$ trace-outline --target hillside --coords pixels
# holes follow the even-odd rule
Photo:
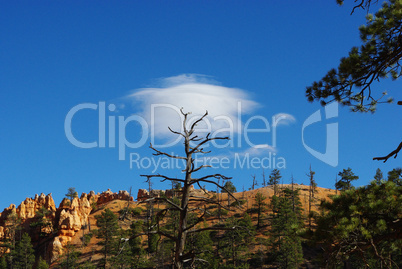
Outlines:
[[[109,209],[117,215],[125,208],[142,208],[141,213],[135,216],[131,216],[127,219],[119,221],[119,226],[125,230],[129,229],[131,222],[138,220],[146,220],[146,204],[133,200],[125,190],[115,194],[109,190],[100,194],[91,193],[87,194],[83,193],[80,198],[76,197],[70,202],[66,197],[56,209],[51,194],[36,196],[32,199],[28,198],[17,207],[13,205],[3,211],[0,216],[0,238],[4,239],[7,235],[7,217],[14,213],[22,219],[24,229],[29,230],[37,254],[41,255],[51,264],[51,268],[60,268],[59,264],[66,254],[66,247],[69,242],[80,253],[78,261],[82,264],[87,261],[97,263],[102,257],[100,251],[102,247],[98,244],[100,240],[93,236],[94,232],[97,228],[96,223],[96,216],[100,215],[105,209]],[[241,216],[247,211],[251,217],[253,225],[257,224],[256,213],[250,210],[255,202],[256,193],[262,193],[266,198],[265,202],[269,203],[274,192],[271,186],[233,194],[239,200],[244,201],[241,207],[232,207],[224,218]],[[255,240],[248,247],[248,251],[252,256],[261,251],[267,251],[266,246],[262,243],[268,239],[269,230],[268,209],[265,209],[262,227],[256,231]],[[44,207],[48,212],[45,217],[51,224],[46,229],[41,231],[45,236],[36,234],[30,227],[34,220],[38,218],[37,211]],[[305,216],[308,209],[308,196],[309,186],[294,184],[294,189],[298,189],[301,203]],[[317,187],[315,198],[316,206],[321,199],[328,199],[329,195],[335,194],[334,190]],[[215,217],[206,217],[206,223],[211,226],[218,224],[219,220]],[[213,192],[204,193],[200,190],[193,190],[195,194],[212,197],[217,195]],[[227,194],[218,194],[222,204],[227,205]],[[144,191],[140,190],[137,199],[144,200]],[[291,185],[279,185],[279,189],[291,188]],[[163,208],[164,204],[154,204],[158,208]],[[305,267],[310,262],[307,256]],[[146,237],[142,236],[143,242]],[[230,203],[234,202],[232,197]]]

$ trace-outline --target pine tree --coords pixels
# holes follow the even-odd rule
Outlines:
[[[352,186],[351,182],[360,178],[353,173],[351,168],[350,167],[347,169],[343,169],[343,171],[338,173],[338,174],[341,178],[336,184],[336,189],[344,191],[345,190],[349,190],[353,187]]]
[[[91,261],[88,261],[84,262],[84,263],[80,265],[80,269],[95,269],[97,268],[96,265],[94,265]]]
[[[208,229],[199,233],[193,234],[190,235],[190,241],[187,248],[191,248],[194,253],[195,253],[197,257],[193,263],[194,268],[212,268],[211,266],[214,262],[213,241],[211,238],[211,233]],[[204,228],[208,228],[208,225],[205,221],[202,226]]]
[[[400,220],[402,215],[402,205],[401,201],[402,193],[402,187],[397,185],[391,181],[385,181],[380,184],[373,180],[369,185],[342,192],[340,195],[332,197],[332,201],[324,201],[321,205],[322,213],[317,219],[317,228],[315,237],[318,244],[322,245],[325,252],[325,258],[328,265],[336,266],[342,264],[351,268],[398,268],[395,264],[402,264],[402,256],[401,247],[402,245]]]
[[[160,238],[160,235],[157,234],[155,228],[157,224],[156,218],[154,217],[151,221],[151,226],[152,228],[147,229],[148,241],[148,246],[147,251],[148,249],[148,254],[157,252],[158,243]]]
[[[76,191],[74,187],[70,187],[69,189],[68,187],[68,194],[67,192],[66,197],[70,199],[70,203],[72,203],[73,199],[77,197],[78,197],[78,193]]]
[[[229,192],[228,191],[232,193],[238,192],[237,191],[237,190],[235,186],[232,181],[228,180],[227,180],[224,185],[225,189],[221,189],[223,190],[220,192],[225,193]]]
[[[147,267],[151,264],[147,261],[146,254],[146,253],[142,245],[141,238],[135,235],[142,234],[143,229],[144,225],[141,221],[135,221],[131,223],[128,236],[132,239],[128,241],[129,243],[129,247],[123,245],[122,247],[126,247],[126,251],[128,249],[131,251],[127,251],[127,255],[131,255],[133,259],[130,259],[131,268],[140,268]]]
[[[303,256],[301,244],[301,239],[299,233],[302,231],[303,225],[301,204],[299,197],[298,190],[293,190],[286,188],[282,192],[280,197],[274,196],[272,202],[270,202],[276,204],[271,206],[276,209],[273,213],[271,220],[270,249],[269,258],[270,256],[271,261],[275,262],[279,268],[298,268],[303,259]]]
[[[165,220],[166,220],[165,224],[163,228],[164,232],[168,232],[175,237],[177,236],[178,232],[180,216],[180,212],[173,210],[174,211],[169,211],[167,212]],[[175,243],[171,238],[165,238],[164,241],[164,245],[165,249],[164,251],[169,261],[173,261],[175,253],[174,252],[174,247],[173,247]],[[180,197],[175,197],[172,199],[170,199],[171,203],[178,205],[180,204]],[[190,225],[193,215],[189,213],[187,221],[188,221],[189,226]]]
[[[0,258],[0,269],[7,269],[7,262],[5,256],[4,256]]]
[[[49,267],[48,263],[41,257],[39,257],[37,268],[38,269],[48,269]]]
[[[379,185],[383,183],[382,182],[384,178],[383,179],[383,174],[380,168],[377,168],[376,173],[374,177],[375,182]]]
[[[306,89],[306,95],[309,102],[320,101],[322,105],[335,101],[351,108],[353,112],[368,112],[375,113],[378,103],[392,103],[394,99],[381,100],[387,93],[384,91],[378,91],[374,90],[374,83],[390,76],[394,81],[402,75],[401,68],[402,51],[401,47],[400,36],[402,17],[402,4],[396,0],[388,0],[383,3],[382,8],[375,13],[366,15],[366,25],[359,27],[360,37],[363,44],[359,47],[353,47],[350,51],[348,56],[341,59],[337,69],[332,69],[319,81],[314,83]],[[375,160],[382,160],[385,162],[392,157],[396,158],[398,154],[402,149],[402,141],[397,148],[385,156],[372,158]],[[352,13],[357,8],[364,7],[369,8],[372,0],[362,0],[353,9]],[[345,0],[338,0],[338,4],[342,4]],[[402,105],[402,100],[397,103]]]
[[[14,262],[15,268],[24,269],[30,269],[32,268],[35,261],[34,250],[32,245],[30,236],[26,233],[25,232],[22,236],[21,240],[17,242],[14,251],[13,249]]]
[[[246,264],[247,260],[247,247],[252,241],[255,233],[252,224],[251,218],[246,212],[243,217],[239,219],[232,217],[226,220],[225,226],[229,228],[234,227],[240,227],[237,229],[230,229],[224,233],[223,238],[223,257],[226,261],[226,267],[221,266],[220,268],[241,268],[241,266]]]
[[[222,193],[227,193],[229,191],[230,193],[234,193],[237,192],[235,185],[229,180],[224,184],[224,189],[222,189]],[[228,205],[230,208],[230,196],[228,193]]]
[[[34,228],[39,236],[40,237],[44,237],[49,234],[52,230],[52,224],[50,220],[48,218],[50,215],[52,213],[43,206],[38,210],[36,211],[34,220],[30,225],[30,227]]]
[[[95,217],[97,225],[99,229],[96,232],[96,236],[101,240],[99,244],[102,245],[102,251],[103,255],[102,266],[103,268],[107,268],[110,257],[116,254],[116,248],[117,242],[116,237],[119,231],[118,218],[110,209],[106,209],[105,211]]]
[[[388,176],[387,180],[390,181],[391,181],[400,186],[402,186],[402,168],[396,168],[388,172]]]
[[[75,246],[70,243],[69,242],[65,248],[60,265],[62,269],[72,269],[79,268],[78,265],[78,260],[80,253],[76,250],[76,246]]]
[[[141,265],[143,254],[145,254],[145,250],[139,254],[138,252],[134,253],[133,250],[139,250],[140,246],[137,241],[141,239],[137,237],[130,239],[129,240],[130,236],[134,233],[132,231],[133,225],[137,230],[137,228],[142,228],[142,222],[133,222],[129,230],[119,229],[116,240],[116,253],[109,259],[111,268],[127,269],[132,268],[137,268]],[[138,242],[141,243],[141,241]]]
[[[12,269],[14,266],[14,252],[13,252],[16,246],[16,241],[21,240],[22,238],[22,231],[21,220],[16,213],[11,213],[6,217],[5,226],[5,235],[3,238],[3,247],[5,247],[6,251],[8,251],[5,256],[7,261],[9,265]]]
[[[269,176],[268,186],[269,185],[270,185],[274,187],[274,195],[276,195],[278,190],[277,189],[277,185],[279,184],[280,180],[283,177],[280,174],[280,170],[276,169],[274,169]]]
[[[257,213],[257,229],[259,229],[261,227],[262,223],[262,216],[266,208],[267,204],[265,201],[266,198],[262,193],[258,192],[255,197],[255,200],[254,207]]]

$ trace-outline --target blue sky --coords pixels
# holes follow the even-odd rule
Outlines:
[[[339,132],[338,163],[336,168],[312,156],[302,144],[302,123],[320,108],[324,119],[324,111],[318,103],[310,104],[305,99],[305,87],[324,76],[329,69],[337,66],[340,58],[346,55],[352,46],[360,44],[358,27],[364,23],[365,11],[360,11],[350,16],[351,2],[340,8],[332,1],[252,1],[148,1],[92,1],[80,2],[42,1],[34,3],[30,1],[3,1],[0,5],[0,43],[1,135],[0,175],[2,179],[0,209],[12,203],[17,204],[36,193],[52,193],[58,205],[69,187],[74,187],[80,192],[128,189],[132,186],[134,194],[146,185],[139,175],[151,173],[150,169],[130,169],[129,153],[150,159],[149,136],[144,146],[134,149],[126,148],[126,160],[119,160],[119,149],[106,143],[104,148],[85,149],[74,146],[65,135],[65,119],[71,109],[81,104],[99,105],[97,110],[86,109],[78,111],[72,121],[72,134],[82,142],[98,141],[98,111],[101,102],[115,105],[115,111],[106,110],[106,119],[114,118],[118,129],[118,117],[126,119],[133,115],[149,120],[148,114],[150,104],[173,103],[197,114],[207,105],[211,115],[237,117],[232,107],[239,101],[243,104],[242,125],[254,116],[267,119],[272,123],[272,117],[279,114],[288,116],[277,129],[276,149],[272,149],[272,132],[250,134],[250,139],[259,146],[253,149],[244,142],[244,134],[234,131],[233,139],[243,141],[242,146],[212,150],[211,156],[232,158],[236,153],[242,156],[247,153],[260,159],[274,153],[286,161],[286,168],[281,170],[285,183],[293,175],[297,183],[307,183],[306,174],[311,163],[319,186],[332,188],[336,173],[349,166],[360,178],[355,185],[363,185],[373,178],[376,169],[381,168],[385,172],[401,165],[401,158],[391,159],[386,163],[372,161],[372,157],[387,154],[398,145],[402,129],[400,124],[401,108],[395,105],[382,105],[374,115],[350,113],[348,108],[339,107],[338,117],[318,122],[306,128],[304,134],[306,144],[317,151],[325,152],[326,136],[326,123],[338,123]],[[215,169],[210,171],[232,176],[238,190],[250,187],[251,175],[255,174],[260,182],[262,169],[237,169]],[[170,124],[174,124],[162,109],[155,123],[155,139],[161,143],[171,141],[172,137],[162,131]],[[378,92],[385,90],[397,100],[402,100],[399,82],[384,81],[377,86]],[[144,131],[140,124],[127,123],[125,135],[130,142],[138,141]],[[180,177],[180,171],[170,169],[158,172]],[[254,120],[249,128],[263,128],[262,121]],[[179,144],[166,150],[179,153],[182,149]],[[168,188],[167,184],[155,182],[154,188]],[[215,126],[215,131],[223,126]]]

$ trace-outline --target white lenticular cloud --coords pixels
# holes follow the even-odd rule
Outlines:
[[[270,152],[276,153],[277,151],[277,149],[267,144],[260,144],[249,148],[238,154],[241,156],[249,155],[252,156],[261,156],[266,154]]]
[[[242,124],[239,118],[239,113],[243,114],[247,114],[251,112],[259,106],[255,101],[251,100],[247,93],[240,89],[221,86],[207,77],[193,74],[184,74],[179,76],[164,78],[159,80],[160,87],[144,88],[138,90],[128,96],[136,105],[140,104],[140,113],[147,120],[157,137],[164,137],[171,132],[167,129],[170,127],[174,130],[181,131],[182,116],[180,110],[182,107],[184,112],[189,112],[193,113],[189,117],[189,124],[208,111],[208,115],[204,121],[198,127],[200,131],[212,132],[216,132],[220,135],[231,132],[235,133],[239,132]]]
[[[197,74],[182,74],[180,75],[157,79],[156,82],[157,83],[159,87],[166,88],[183,84],[201,83],[204,84],[220,85],[220,83],[213,79],[209,76]]]
[[[294,116],[290,114],[284,113],[278,113],[273,116],[274,121],[276,122],[276,126],[283,125],[288,125],[295,122],[296,120]],[[275,124],[274,122],[273,124]]]

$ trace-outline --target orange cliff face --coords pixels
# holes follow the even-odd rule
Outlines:
[[[40,195],[35,195],[35,198],[26,198],[17,208],[13,203],[1,213],[0,218],[0,239],[4,238],[7,231],[6,228],[7,224],[7,220],[10,215],[15,215],[20,219],[23,224],[29,220],[34,218],[37,211],[43,207],[50,212],[48,218],[52,220],[55,216],[56,208],[54,201],[51,194],[45,195],[43,193]]]
[[[66,198],[63,199],[58,208],[56,212],[55,226],[57,226],[57,233],[54,238],[51,242],[47,253],[50,258],[51,262],[57,259],[63,252],[64,247],[70,242],[75,234],[80,231],[82,227],[86,226],[88,221],[88,217],[92,210],[91,200],[95,202],[96,196],[92,191],[89,195],[83,193],[80,198],[76,197],[71,201]]]
[[[51,194],[46,195],[46,197],[43,193],[39,196],[35,194],[35,199],[27,198],[18,206],[17,211],[17,215],[23,220],[24,220],[35,217],[35,213],[40,209],[43,207],[44,208],[53,213],[57,210],[56,209],[55,203],[51,195]]]
[[[35,217],[36,212],[43,207],[51,212],[55,212],[56,208],[55,203],[50,193],[46,197],[43,193],[40,196],[35,194],[35,198],[26,198],[17,208],[13,203],[0,214],[0,225],[4,224],[4,222],[10,214],[14,213],[23,221],[27,219]]]
[[[133,201],[133,199],[127,191],[121,191],[114,193],[109,190],[96,195],[92,190],[89,194],[83,193],[80,198],[76,197],[71,201],[65,197],[57,209],[51,194],[45,195],[43,193],[32,198],[27,198],[17,207],[12,204],[0,214],[0,240],[7,236],[7,229],[8,218],[14,214],[21,220],[22,227],[28,231],[29,229],[29,224],[33,222],[37,211],[44,208],[49,212],[45,218],[52,224],[44,232],[47,234],[46,241],[50,241],[44,249],[47,258],[52,262],[56,260],[63,252],[64,247],[70,242],[75,234],[88,224],[88,219],[93,207],[109,202],[116,199]],[[33,240],[34,246],[43,240],[40,236],[31,232],[31,236]]]
[[[76,197],[71,202],[66,198],[61,202],[56,214],[57,229],[58,233],[50,244],[48,251],[51,262],[55,261],[63,252],[64,248],[80,230],[88,225],[88,218],[93,208],[99,205],[112,201],[116,199],[133,201],[133,199],[127,191],[119,191],[118,193],[114,193],[109,189],[106,191],[96,195],[92,190],[89,194],[83,193],[80,198]]]

